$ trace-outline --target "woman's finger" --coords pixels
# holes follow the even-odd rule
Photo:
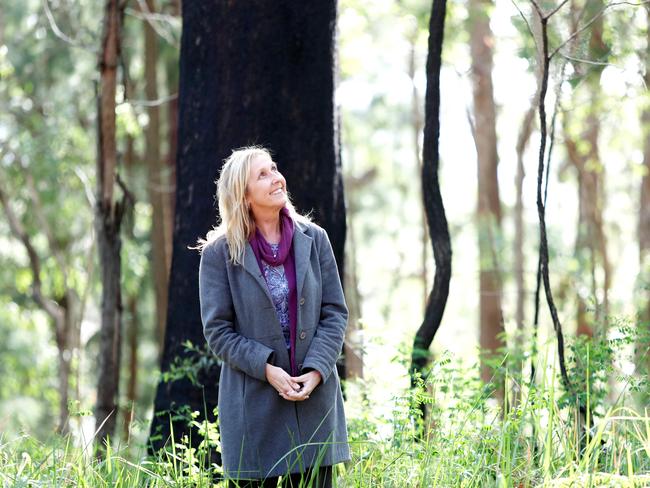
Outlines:
[[[293,391],[298,391],[301,389],[301,385],[295,382],[288,380],[284,382],[284,387]]]

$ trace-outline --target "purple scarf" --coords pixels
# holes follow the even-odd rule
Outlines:
[[[283,265],[288,284],[289,290],[290,354],[290,363],[292,376],[297,375],[295,360],[295,352],[297,321],[297,293],[295,263],[295,259],[292,247],[293,234],[294,230],[294,223],[289,214],[289,210],[285,207],[280,210],[280,222],[281,238],[277,255],[275,258],[272,249],[257,228],[249,240],[262,274],[264,274],[264,270],[262,260],[273,266],[278,266]]]

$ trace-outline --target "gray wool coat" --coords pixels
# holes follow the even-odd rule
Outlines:
[[[316,464],[326,466],[349,460],[350,456],[342,395],[335,364],[342,347],[348,314],[334,256],[326,232],[316,224],[296,222],[293,239],[298,299],[296,350],[296,364],[301,373],[313,368],[321,373],[322,381],[304,402],[285,401],[266,380],[265,367],[267,361],[290,372],[289,354],[269,291],[250,244],[246,246],[243,266],[230,264],[228,246],[223,236],[209,244],[202,251],[199,273],[199,288],[201,312],[204,334],[211,349],[223,362],[219,384],[219,420],[223,466],[226,477],[237,479],[262,478],[303,471],[307,467]]]

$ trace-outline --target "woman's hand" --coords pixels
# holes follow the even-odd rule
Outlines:
[[[282,368],[266,363],[266,379],[278,392],[282,398],[292,401],[297,401],[298,392],[301,390],[301,385],[285,371]]]
[[[309,398],[309,396],[322,380],[321,374],[317,370],[313,370],[300,376],[291,378],[293,381],[301,384],[302,388],[298,391],[296,395],[292,395],[292,400],[297,401],[303,401]]]

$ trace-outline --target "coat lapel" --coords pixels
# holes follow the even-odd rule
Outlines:
[[[298,299],[300,299],[303,287],[306,272],[310,262],[310,256],[312,244],[312,238],[303,233],[298,224],[296,224],[293,240],[293,248],[295,260],[296,278],[296,283]]]
[[[244,258],[244,267],[260,286],[263,289],[271,304],[274,304],[271,296],[266,282],[262,273],[260,269],[252,247],[248,241],[246,244]]]
[[[297,294],[300,296],[303,286],[306,272],[308,268],[312,244],[312,238],[303,233],[297,224],[294,229],[293,242],[293,248],[295,260]],[[255,280],[264,291],[272,305],[273,301],[264,278],[258,264],[251,245],[248,241],[245,248],[244,263],[244,268]]]

